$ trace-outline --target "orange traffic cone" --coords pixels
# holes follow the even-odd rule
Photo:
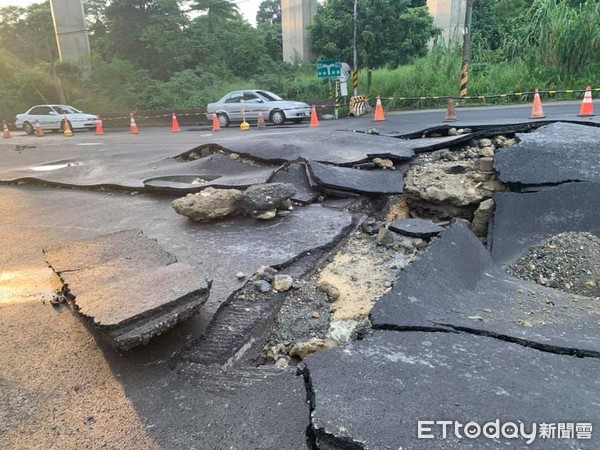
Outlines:
[[[40,125],[38,120],[36,118],[35,123],[35,135],[38,137],[42,137],[45,135],[43,130]]]
[[[73,137],[73,132],[71,128],[71,126],[67,119],[66,115],[64,115],[64,136],[69,137]]]
[[[132,113],[130,113],[130,133],[133,134],[139,134],[139,131],[134,118],[134,114]]]
[[[212,131],[221,131],[221,129],[218,117],[217,118],[217,114],[213,113],[213,126]]]
[[[5,120],[3,120],[3,138],[11,138],[12,136],[9,130]]]
[[[96,135],[104,135],[103,126],[102,121],[99,115],[97,115],[97,120]]]
[[[531,119],[539,119],[544,118],[546,117],[544,113],[541,100],[538,89],[535,90],[532,112],[530,118]]]
[[[376,96],[377,100],[375,112],[374,121],[384,121],[385,119],[383,108],[380,96]]]
[[[315,105],[312,106],[311,116],[310,127],[319,127],[320,125],[317,114]]]
[[[448,101],[448,104],[446,116],[444,120],[444,122],[452,122],[457,120],[457,118],[454,99],[450,98]]]
[[[173,111],[172,122],[172,132],[180,132],[181,130],[179,126],[177,118],[174,112]]]
[[[257,124],[257,129],[261,130],[266,129],[266,126],[264,118],[262,111],[259,111],[258,119]]]
[[[583,101],[581,106],[580,113],[577,115],[580,117],[587,117],[594,116],[594,110],[592,97],[591,86],[587,86]]]

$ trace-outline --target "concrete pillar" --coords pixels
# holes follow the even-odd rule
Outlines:
[[[89,68],[90,48],[89,41],[82,0],[50,0],[53,19],[60,60],[72,63],[81,67],[84,71]]]
[[[312,63],[315,59],[310,50],[310,42],[306,28],[312,21],[317,11],[317,0],[282,0],[282,27],[283,49],[283,59],[287,62],[295,62],[298,58],[301,62]]]
[[[466,0],[427,0],[427,4],[430,14],[433,16],[436,26],[442,29],[442,37],[447,46],[453,43],[462,44],[464,23],[466,6]]]

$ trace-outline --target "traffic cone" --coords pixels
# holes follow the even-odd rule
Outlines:
[[[319,127],[320,125],[317,114],[315,105],[312,106],[311,116],[310,127]]]
[[[220,124],[218,119],[217,114],[213,113],[213,126],[212,131],[221,131],[221,129]]]
[[[11,138],[12,136],[9,130],[5,120],[3,120],[3,138]]]
[[[448,101],[448,105],[446,115],[444,122],[452,122],[457,120],[457,118],[454,99],[450,98]]]
[[[130,113],[130,134],[139,134],[139,131],[134,118],[134,114],[132,113]]]
[[[580,117],[590,117],[595,115],[594,112],[593,102],[592,97],[591,86],[587,86],[583,101],[581,106],[580,113],[577,115]]]
[[[257,124],[257,129],[262,130],[266,129],[266,126],[264,118],[262,111],[259,111],[258,119]]]
[[[103,126],[102,121],[99,115],[97,115],[97,120],[96,135],[104,135]]]
[[[64,115],[64,136],[69,137],[73,137],[73,132],[69,123],[67,119],[66,115]]]
[[[385,119],[383,108],[381,101],[380,96],[376,96],[377,100],[375,112],[374,121],[384,121]]]
[[[35,135],[38,137],[42,137],[45,135],[43,130],[40,125],[38,120],[36,118],[35,123]]]
[[[532,112],[530,118],[531,119],[539,119],[544,118],[546,117],[543,110],[541,99],[539,95],[538,89],[535,90]]]
[[[179,126],[177,118],[174,112],[173,111],[172,122],[172,132],[180,132],[181,130]]]

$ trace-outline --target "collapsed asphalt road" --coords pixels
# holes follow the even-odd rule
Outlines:
[[[565,231],[586,231],[598,236],[599,187],[588,166],[598,152],[600,127],[557,124],[525,133],[499,136],[491,126],[482,134],[408,140],[376,135],[323,132],[299,129],[263,136],[189,139],[172,147],[155,145],[148,153],[134,155],[117,146],[93,153],[90,146],[70,149],[68,158],[52,147],[48,157],[21,147],[7,170],[0,172],[3,221],[0,234],[4,288],[0,331],[3,362],[0,426],[2,447],[64,448],[99,447],[243,449],[484,448],[512,442],[532,448],[598,448],[598,439],[591,429],[600,425],[598,409],[598,298],[579,296],[508,276],[501,265],[513,261],[544,239]],[[152,271],[166,268],[211,290],[196,316],[155,329],[157,336],[138,341],[147,344],[119,354],[103,336],[103,320],[77,321],[78,302],[100,301],[110,291],[110,313],[122,313],[136,294],[146,298],[154,293]],[[174,198],[213,187],[237,190],[275,180],[294,184],[293,208],[266,221],[238,215],[198,224],[175,214],[170,205]],[[572,424],[572,431],[551,438],[497,437],[418,439],[417,421],[449,420],[482,424],[498,419],[504,422]],[[555,149],[573,151],[568,172],[563,172],[561,159],[544,144],[544,170],[528,175],[520,148],[538,158],[534,143],[557,142],[556,133],[564,137]],[[131,233],[123,253],[95,244]],[[144,281],[133,293],[119,276],[126,272]],[[66,293],[70,303],[53,305],[55,292]],[[142,253],[143,246],[136,228],[155,243]],[[154,321],[156,316],[135,310],[136,321]],[[14,158],[16,149],[4,144],[2,158]],[[410,221],[409,217],[427,217],[437,224]],[[189,291],[171,286],[178,299]],[[586,137],[568,142],[568,133]],[[163,309],[150,302],[148,312]]]

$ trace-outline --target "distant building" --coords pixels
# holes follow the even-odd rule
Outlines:
[[[287,62],[293,62],[297,61],[306,62],[314,62],[315,58],[310,49],[310,41],[306,28],[312,21],[317,11],[317,0],[282,0],[281,4],[282,14],[283,59]]]
[[[466,0],[427,0],[427,5],[430,13],[434,19],[436,26],[442,30],[441,36],[446,44],[455,43],[462,43],[463,37],[463,31],[465,22]]]
[[[51,8],[60,60],[72,63],[84,68],[89,65],[90,51],[90,47],[82,0],[50,0]]]

